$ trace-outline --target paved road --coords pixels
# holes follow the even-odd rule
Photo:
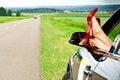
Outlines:
[[[12,22],[1,24],[0,25],[0,80],[40,80],[40,74],[39,51],[39,41],[40,43],[39,36],[40,35],[39,28],[39,23],[40,23],[39,19],[34,19],[30,18],[32,19],[28,19]]]

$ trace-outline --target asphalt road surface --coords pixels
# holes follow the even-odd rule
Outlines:
[[[0,24],[0,80],[40,80],[40,69],[39,54],[40,50],[39,42],[40,42],[39,38],[40,34],[39,28],[40,20],[38,19],[34,19],[30,18],[32,19],[28,19],[16,21],[2,24]]]

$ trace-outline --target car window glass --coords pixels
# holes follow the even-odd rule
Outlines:
[[[116,24],[116,27],[112,30],[108,36],[113,42],[115,38],[120,31],[120,22],[117,26]]]

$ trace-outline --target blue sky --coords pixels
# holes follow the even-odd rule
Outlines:
[[[120,0],[0,0],[0,6],[7,7],[30,7],[34,6],[32,7],[41,6],[61,6],[76,5],[88,5],[97,4],[95,5],[100,4],[114,4],[112,3],[116,4],[120,4]]]

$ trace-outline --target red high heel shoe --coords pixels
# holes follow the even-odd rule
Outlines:
[[[94,46],[90,45],[89,43],[89,39],[93,37],[94,37],[92,29],[92,19],[96,12],[97,12],[98,8],[94,8],[89,14],[87,18],[88,28],[86,31],[86,34],[84,40],[85,38],[86,44],[85,42],[84,46],[87,47],[94,49]],[[100,18],[96,18],[96,19],[100,25]]]

